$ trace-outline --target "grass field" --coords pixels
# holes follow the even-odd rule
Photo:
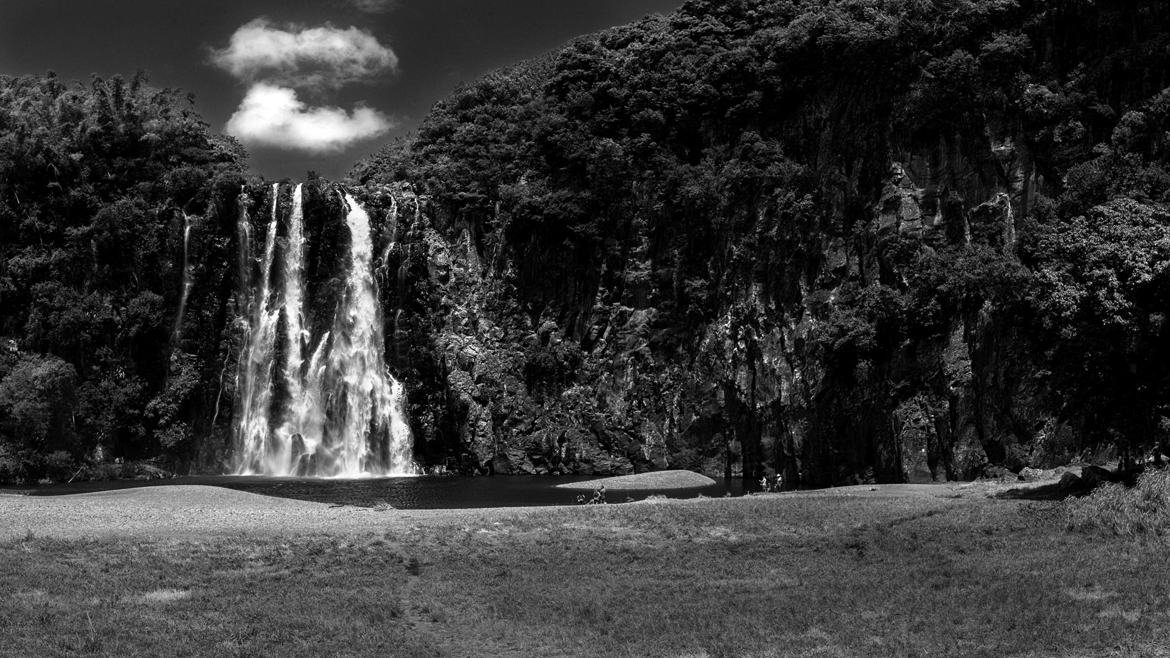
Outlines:
[[[395,521],[396,510],[371,511],[368,529],[334,534],[263,534],[174,539],[133,536],[83,540],[30,536],[0,544],[0,656],[135,655],[218,656],[819,656],[946,655],[1027,656],[1170,655],[1170,566],[1164,543],[1068,532],[1062,503],[928,495],[780,495],[734,500],[703,500],[447,515],[407,524]]]

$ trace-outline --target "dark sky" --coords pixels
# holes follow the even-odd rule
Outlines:
[[[347,86],[324,99],[327,104],[350,108],[359,100],[392,117],[398,125],[389,134],[333,154],[317,155],[250,146],[252,168],[270,178],[301,178],[310,169],[328,177],[338,178],[359,158],[396,136],[414,128],[431,106],[461,82],[468,82],[494,68],[543,53],[576,36],[677,8],[683,0],[397,0],[389,10],[374,14],[356,9],[355,2],[388,3],[384,0],[324,0],[317,2],[286,0],[202,0],[194,2],[151,0],[0,0],[0,74],[42,73],[52,69],[62,78],[87,80],[92,72],[105,76],[145,69],[156,87],[178,87],[195,93],[197,110],[220,132],[242,99],[248,86],[208,63],[211,48],[225,47],[236,28],[260,16],[280,25],[355,27],[367,30],[399,57],[398,72],[378,80]]]

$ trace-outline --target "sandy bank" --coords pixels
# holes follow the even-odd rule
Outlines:
[[[716,481],[706,476],[691,471],[679,470],[669,470],[630,475],[609,477],[586,481],[556,485],[558,488],[593,491],[603,485],[608,489],[637,490],[646,490],[650,489],[661,490],[694,488],[715,485]]]
[[[235,536],[341,535],[407,531],[418,526],[488,522],[559,510],[599,511],[596,506],[423,510],[374,509],[273,497],[211,486],[179,485],[126,489],[97,493],[51,496],[0,495],[0,541],[18,540],[28,535],[69,539],[106,538],[193,538]],[[1011,489],[1028,488],[1037,484],[980,482],[943,484],[858,486],[789,493],[755,495],[743,498],[660,499],[608,507],[615,511],[643,505],[720,506],[758,503],[784,505],[786,501],[819,497],[989,499]],[[640,476],[633,476],[648,488],[664,488],[662,481]],[[605,481],[608,489],[631,488],[627,485],[608,484],[608,479],[586,482],[589,487]],[[670,482],[681,482],[679,475],[671,475]]]
[[[54,496],[0,495],[0,542],[23,537],[29,534],[61,538],[140,537],[182,537],[224,535],[343,534],[357,532],[375,532],[394,527],[405,527],[421,520],[449,518],[467,510],[379,510],[274,497],[211,486],[177,485],[135,488],[95,493]]]

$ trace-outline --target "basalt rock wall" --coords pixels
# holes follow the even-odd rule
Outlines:
[[[1023,188],[976,187],[972,201],[952,196],[947,217],[937,201],[940,177],[952,176],[957,162],[927,173],[897,163],[870,206],[871,219],[844,236],[819,236],[817,248],[796,264],[795,301],[778,305],[764,281],[735,281],[718,290],[720,315],[691,329],[694,343],[679,351],[662,350],[663,312],[634,292],[614,300],[595,288],[593,303],[581,309],[571,297],[563,307],[531,314],[515,281],[518,255],[502,244],[491,250],[475,242],[474,227],[444,214],[442,208],[401,188],[382,191],[418,202],[423,210],[404,219],[410,227],[402,278],[420,301],[408,315],[411,329],[398,328],[399,367],[416,369],[416,420],[428,455],[451,470],[513,474],[620,474],[666,468],[688,468],[716,476],[780,477],[809,484],[975,477],[991,464],[1013,467],[1052,465],[1073,456],[1058,434],[1067,431],[1029,354],[1035,347],[989,304],[944,318],[946,332],[894,346],[887,358],[844,371],[826,353],[821,336],[840,287],[902,274],[882,260],[882,242],[908,237],[940,244],[984,238],[1004,255],[1012,254],[1015,213],[1025,206]],[[663,266],[632,256],[623,267],[635,273]],[[647,244],[651,236],[635,234],[630,239]],[[916,155],[919,164],[940,154]]]
[[[1127,111],[1153,103],[1167,77],[1156,55],[1165,44],[1165,9],[1148,2],[1114,9],[1082,1],[1058,9],[1031,2],[955,2],[946,21],[917,3],[876,3],[872,16],[850,3],[689,3],[678,13],[580,40],[549,57],[489,76],[439,104],[415,140],[389,148],[353,171],[370,194],[412,198],[400,284],[410,298],[397,333],[407,339],[398,366],[413,372],[416,436],[430,464],[464,472],[616,474],[670,467],[812,485],[973,477],[998,467],[1013,470],[1066,463],[1095,445],[1045,361],[1054,326],[1027,304],[1041,264],[1036,245],[1054,221],[1108,199],[1099,189],[1088,205],[1073,198],[1068,174],[1106,152]]]

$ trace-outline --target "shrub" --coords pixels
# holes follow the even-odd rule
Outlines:
[[[593,491],[592,497],[590,497],[585,494],[579,494],[577,497],[578,504],[596,505],[600,504],[601,505],[608,504],[606,498],[606,489],[604,485],[599,485],[601,486]]]
[[[75,368],[56,356],[28,354],[22,357],[0,382],[0,443],[7,443],[15,450],[27,449],[45,453],[72,448],[76,439],[73,422],[77,407],[76,383],[77,375]]]
[[[15,449],[0,443],[0,484],[31,484],[47,480],[64,482],[72,477],[76,464],[71,454],[65,451],[55,451],[45,455],[32,449]]]
[[[1150,470],[1140,476],[1135,486],[1129,487],[1122,484],[1104,484],[1088,495],[1079,499],[1070,499],[1066,504],[1066,524],[1068,529],[1089,532],[1096,532],[1128,537],[1144,535],[1162,535],[1170,533],[1170,470]]]

